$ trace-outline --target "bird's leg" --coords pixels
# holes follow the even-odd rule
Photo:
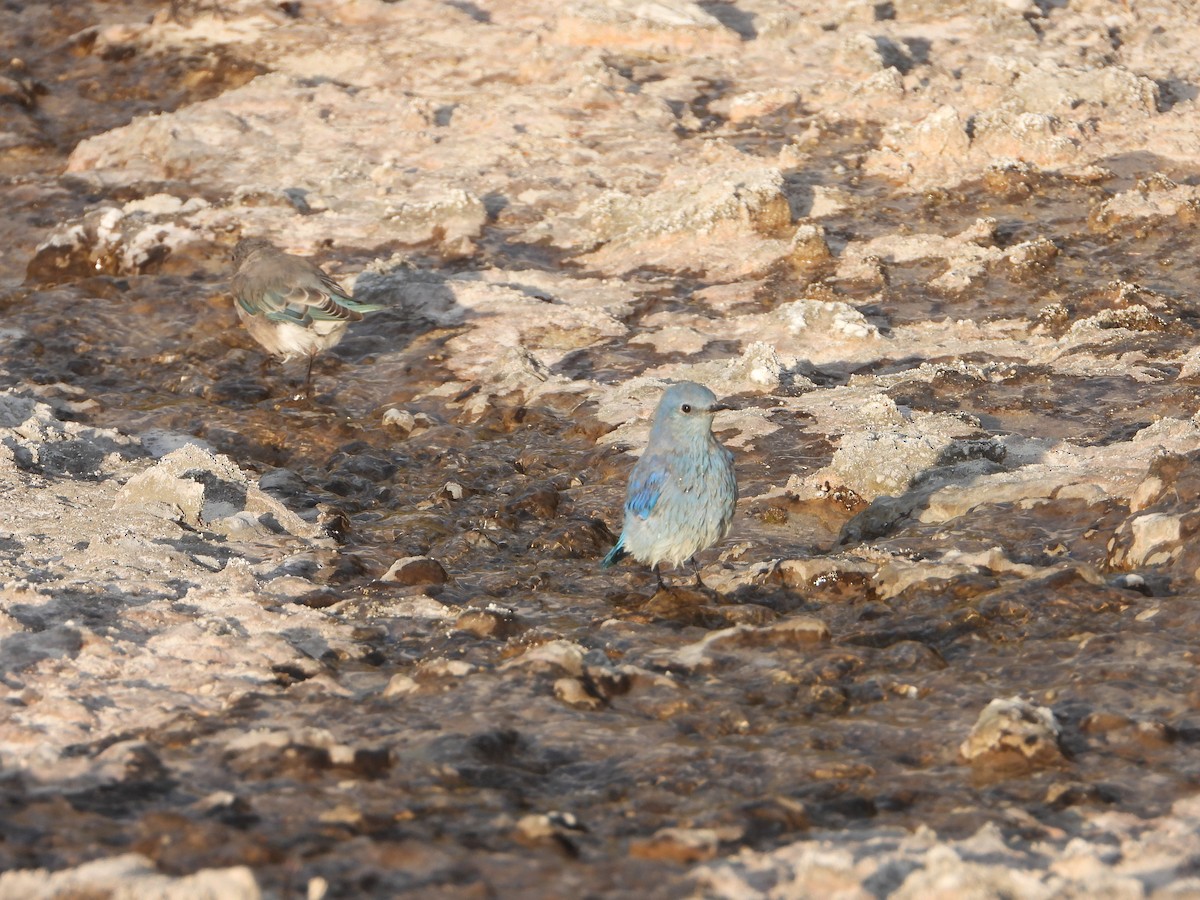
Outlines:
[[[658,588],[661,591],[668,590],[667,586],[664,581],[662,574],[659,568],[659,564],[655,563],[652,569],[657,580]]]
[[[316,353],[310,353],[308,357],[308,361],[302,396],[306,400],[311,399],[311,388],[312,368]]]
[[[703,583],[700,572],[700,567],[694,555],[689,561],[695,577],[695,587],[700,590],[709,591],[709,588]]]

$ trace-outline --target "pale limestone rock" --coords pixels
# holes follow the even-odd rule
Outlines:
[[[1014,761],[1040,767],[1062,763],[1063,756],[1058,744],[1061,729],[1052,711],[1045,707],[1039,707],[1019,697],[992,700],[981,713],[968,738],[960,745],[959,752],[963,759],[973,764],[1000,766]]]

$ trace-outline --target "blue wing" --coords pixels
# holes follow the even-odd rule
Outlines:
[[[652,468],[647,466],[645,470],[639,465],[631,476],[625,508],[627,512],[643,520],[647,519],[653,511],[662,494],[662,490],[668,479],[668,472],[662,468]]]

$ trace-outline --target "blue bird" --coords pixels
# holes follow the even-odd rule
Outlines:
[[[231,283],[237,313],[245,329],[268,353],[284,360],[305,356],[309,359],[304,386],[306,394],[311,378],[312,362],[316,355],[335,346],[342,338],[350,322],[361,320],[364,314],[384,307],[354,301],[340,285],[312,261],[282,252],[268,241],[260,238],[245,238],[236,244],[231,255],[235,270]]]
[[[600,564],[607,568],[628,555],[651,567],[662,586],[659,562],[677,566],[724,537],[729,531],[738,495],[732,454],[715,439],[711,427],[715,412],[732,408],[719,402],[708,388],[690,381],[667,387],[656,409],[646,449],[631,473],[624,510],[624,527],[616,544]],[[702,585],[697,571],[697,584]]]

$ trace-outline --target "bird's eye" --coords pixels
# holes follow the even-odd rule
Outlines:
[[[682,404],[680,408],[682,412],[686,414],[691,412],[692,408],[690,404]]]

